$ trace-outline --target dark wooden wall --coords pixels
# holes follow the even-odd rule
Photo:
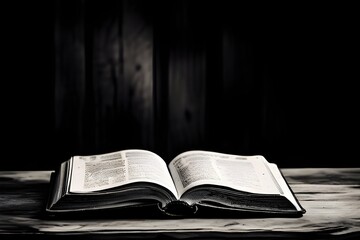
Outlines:
[[[201,149],[247,155],[260,153],[281,167],[324,166],[359,166],[353,158],[357,143],[348,139],[357,136],[357,99],[356,88],[350,86],[358,77],[353,76],[355,64],[351,57],[355,48],[354,17],[348,7],[330,6],[304,6],[265,4],[250,5],[221,1],[211,3],[207,1],[148,1],[132,0],[116,1],[54,0],[27,4],[20,12],[16,10],[8,31],[11,60],[15,61],[6,91],[14,93],[10,100],[3,99],[8,119],[3,128],[13,131],[5,135],[10,147],[15,147],[19,158],[6,165],[4,169],[52,169],[72,155],[89,155],[131,148],[139,148],[153,150],[168,160],[185,150]]]

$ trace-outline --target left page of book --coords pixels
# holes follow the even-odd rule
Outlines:
[[[71,160],[72,170],[70,176],[70,192],[75,193],[83,193],[95,191],[99,191],[121,186],[127,184],[139,182],[146,182],[158,184],[170,190],[177,199],[177,192],[165,162],[160,156],[150,151],[133,149],[135,150],[126,150],[104,154],[88,156],[74,156]]]

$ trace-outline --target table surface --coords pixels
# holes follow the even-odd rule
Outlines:
[[[163,239],[235,239],[240,238],[259,239],[263,238],[270,239],[308,239],[360,239],[360,168],[295,168],[281,170],[300,202],[307,211],[301,218],[262,218],[258,217],[242,218],[232,218],[222,219],[218,218],[204,219],[197,218],[181,219],[123,219],[119,218],[83,219],[43,219],[41,212],[48,195],[50,171],[0,171],[0,239],[7,237],[16,239],[21,236],[39,238],[60,238],[64,237],[69,238],[73,237],[79,239],[86,238],[113,239],[117,238],[126,239],[135,239],[139,238],[148,239],[158,238]]]

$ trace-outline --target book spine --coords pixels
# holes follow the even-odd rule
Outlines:
[[[158,206],[158,207],[165,215],[175,217],[183,217],[195,215],[198,209],[196,205],[190,205],[184,201],[178,200],[168,203],[165,207],[161,207],[159,203]]]

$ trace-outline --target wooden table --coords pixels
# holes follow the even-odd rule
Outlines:
[[[160,219],[90,219],[80,220],[73,219],[51,220],[41,217],[41,211],[47,198],[49,183],[50,171],[0,172],[0,239],[9,238],[17,239],[21,237],[40,239],[55,238],[98,239],[136,239],[140,238],[147,239],[159,238],[164,239],[239,239],[266,239],[360,239],[360,168],[343,168],[339,169],[323,168],[299,168],[297,169],[282,169],[284,175],[307,213],[302,218],[273,218],[201,219],[197,218],[164,220]]]

